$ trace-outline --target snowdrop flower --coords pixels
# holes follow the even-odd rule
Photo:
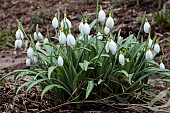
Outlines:
[[[69,35],[68,33],[67,40],[67,45],[70,46],[74,46],[76,42],[75,43],[75,39],[74,36],[70,33]]]
[[[59,43],[64,45],[66,42],[67,41],[66,36],[64,33],[65,32],[61,32],[59,36]]]
[[[32,59],[33,63],[35,63],[35,65],[38,61],[37,57],[35,56],[33,56]]]
[[[16,40],[15,43],[15,48],[21,48],[22,46],[22,40],[20,39],[18,40]]]
[[[26,66],[30,66],[31,62],[31,61],[28,57],[26,60]]]
[[[113,28],[114,24],[114,21],[112,17],[110,15],[106,21],[106,27],[111,28],[109,29]]]
[[[84,24],[83,24],[82,20],[79,25],[79,30],[82,34],[82,29]]]
[[[91,29],[89,25],[90,24],[85,23],[83,26],[82,31],[84,34],[89,35],[90,33],[90,29]]]
[[[66,29],[70,29],[72,26],[71,21],[69,20],[65,17],[61,22],[61,27]]]
[[[154,51],[155,53],[159,53],[160,51],[160,47],[158,43],[157,42],[154,46]]]
[[[106,15],[104,11],[101,9],[103,8],[101,8],[98,14],[98,21],[100,22],[104,22],[106,17]]]
[[[103,40],[103,37],[101,33],[99,31],[97,34],[97,39],[102,40]]]
[[[110,29],[109,28],[105,26],[104,31],[105,35],[108,35],[110,31]]]
[[[145,33],[149,33],[150,29],[151,29],[150,24],[146,21],[144,25],[144,31]]]
[[[153,56],[151,50],[148,50],[145,55],[145,59],[148,61],[153,59]]]
[[[123,37],[119,36],[118,39],[118,41],[122,41],[123,39]]]
[[[27,50],[27,54],[28,58],[32,58],[33,56],[33,48],[31,47],[30,46]]]
[[[46,44],[46,43],[50,43],[49,42],[48,38],[45,38],[43,42]]]
[[[63,59],[60,55],[58,58],[58,65],[62,67],[64,63]]]
[[[34,40],[41,39],[43,39],[43,36],[40,32],[36,33],[38,32],[34,32]]]
[[[109,42],[107,42],[105,46],[105,49],[108,54],[109,51]]]
[[[36,49],[41,49],[40,44],[38,41],[35,46],[36,46]]]
[[[18,48],[18,40],[15,40],[15,48]]]
[[[23,40],[24,39],[24,35],[22,31],[19,29],[17,30],[15,35],[17,40],[22,39]]]
[[[110,49],[113,55],[116,53],[117,47],[116,43],[112,40],[111,40],[109,44],[109,51]]]
[[[121,65],[122,66],[126,65],[125,64],[125,59],[123,54],[119,54],[119,62]]]
[[[161,62],[159,66],[160,69],[165,69],[165,65]]]
[[[149,38],[148,46],[150,49],[152,45],[152,41],[153,42],[151,38]]]
[[[56,29],[58,26],[58,20],[55,16],[52,21],[52,26]]]

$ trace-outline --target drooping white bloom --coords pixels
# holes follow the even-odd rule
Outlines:
[[[31,62],[31,61],[28,57],[26,60],[26,66],[30,66]]]
[[[58,20],[55,16],[52,21],[52,26],[56,29],[58,26]]]
[[[48,38],[46,38],[42,41],[45,43],[48,43],[49,42]]]
[[[36,42],[36,46],[35,44],[36,48],[37,49],[41,49],[40,44],[40,42]]]
[[[59,36],[59,43],[64,45],[66,42],[67,41],[66,36],[64,33],[65,32],[61,32]]]
[[[34,32],[34,40],[41,39],[43,39],[43,36],[40,32],[36,33],[38,32]]]
[[[21,48],[22,47],[22,43],[23,44],[21,39],[19,39],[18,42],[18,48]]]
[[[30,57],[30,60],[33,56],[33,48],[31,47],[30,46],[27,50],[27,55],[29,59]]]
[[[15,48],[18,48],[18,40],[15,40]]]
[[[97,34],[97,39],[102,40],[103,40],[103,37],[101,33],[99,31]]]
[[[61,27],[67,29],[69,28],[69,30],[72,26],[71,21],[69,19],[65,18],[61,21]]]
[[[123,54],[120,54],[119,57],[119,62],[121,65],[122,66],[126,65],[125,64],[125,59]]]
[[[117,47],[116,43],[112,40],[111,40],[109,44],[109,49],[112,53],[114,55],[116,53]]]
[[[64,63],[63,59],[60,55],[58,58],[58,65],[62,67]]]
[[[160,47],[158,43],[157,42],[154,46],[154,51],[155,53],[159,53],[160,51]]]
[[[106,16],[105,12],[101,9],[98,14],[98,21],[100,22],[104,22],[106,17]]]
[[[106,26],[111,29],[111,27],[112,29],[114,25],[114,21],[113,18],[109,16],[107,20],[106,21]]]
[[[83,26],[82,31],[84,34],[89,35],[90,33],[91,28],[90,28],[89,24],[85,23]]]
[[[161,62],[159,66],[160,69],[165,69],[165,65]]]
[[[38,33],[38,37],[39,39],[43,39],[43,35],[39,32]]]
[[[22,31],[19,29],[17,30],[15,35],[17,40],[22,39],[23,40],[24,39],[24,35]]]
[[[67,45],[70,46],[74,46],[76,42],[75,43],[75,39],[74,36],[70,33],[69,35],[68,33],[67,40]]]
[[[104,31],[105,35],[108,35],[110,31],[110,29],[109,28],[105,26]]]
[[[32,62],[36,64],[38,61],[37,57],[35,56],[32,57]]]
[[[151,38],[149,38],[148,46],[150,49],[152,45],[152,41],[153,42]]]
[[[149,23],[147,22],[145,22],[144,27],[144,31],[145,33],[149,33],[149,32],[151,28]]]
[[[37,40],[38,38],[36,31],[35,33],[34,31],[34,40]]]
[[[84,24],[82,23],[84,22],[80,22],[79,27],[79,31],[82,32],[82,28]]]
[[[108,54],[109,51],[109,42],[107,42],[105,46],[105,49]]]
[[[153,59],[153,55],[151,51],[152,50],[148,50],[145,55],[145,59],[148,61]]]

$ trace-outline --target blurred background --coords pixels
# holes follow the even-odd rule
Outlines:
[[[95,17],[96,13],[95,14],[96,8],[96,0],[0,0],[0,74],[13,70],[17,68],[24,68],[24,63],[25,57],[23,53],[18,56],[15,55],[16,50],[14,49],[15,33],[18,28],[17,19],[22,23],[26,33],[31,34],[35,33],[35,28],[36,24],[39,24],[39,31],[45,36],[48,27],[50,32],[50,36],[53,37],[55,33],[54,29],[52,27],[51,22],[58,8],[61,10],[61,16],[60,21],[63,17],[63,13],[65,8],[67,9],[67,14],[73,25],[72,31],[75,35],[78,31],[78,25],[82,18],[81,13],[88,11],[89,23],[91,23]],[[158,56],[163,55],[163,60],[167,68],[170,68],[170,54],[169,50],[170,38],[170,0],[99,0],[99,5],[101,5],[105,11],[108,17],[109,13],[109,6],[111,5],[113,8],[114,18],[115,22],[115,26],[113,32],[117,33],[120,28],[121,30],[121,36],[125,37],[128,36],[129,32],[132,33],[137,34],[139,30],[141,23],[141,18],[146,10],[146,16],[148,20],[151,25],[152,31],[152,39],[155,34],[160,38],[160,42],[162,51]],[[144,37],[147,38],[142,31]]]

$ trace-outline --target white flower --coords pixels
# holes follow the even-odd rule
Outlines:
[[[152,44],[153,40],[152,42],[152,39],[149,38],[148,47],[151,48]]]
[[[39,32],[38,33],[38,37],[39,39],[43,39],[43,35]]]
[[[145,22],[144,27],[144,31],[145,33],[149,33],[149,32],[151,28],[149,23],[147,22]]]
[[[148,61],[153,59],[153,56],[151,50],[148,50],[145,55],[145,59]]]
[[[67,41],[66,36],[64,33],[65,32],[61,32],[59,36],[59,43],[64,45],[66,42]]]
[[[31,61],[28,57],[26,60],[26,66],[30,66],[31,62]]]
[[[79,31],[82,32],[82,28],[84,24],[82,23],[84,22],[80,22],[79,27]]]
[[[35,33],[34,31],[34,40],[37,40],[38,38],[36,31]]]
[[[104,22],[106,17],[106,16],[105,12],[101,9],[98,14],[98,21],[100,22]]]
[[[45,44],[49,42],[48,38],[45,38],[43,42],[45,43]]]
[[[114,22],[113,18],[109,16],[107,20],[106,21],[106,27],[111,28],[109,29],[113,28],[114,24]]]
[[[105,49],[108,54],[109,50],[109,42],[107,42],[106,46],[105,44]]]
[[[23,41],[24,37],[23,32],[19,29],[17,30],[15,35],[17,40],[22,39]]]
[[[66,18],[64,18],[61,22],[61,27],[67,29],[69,28],[69,30],[72,26],[71,21]]]
[[[55,28],[59,27],[58,26],[58,20],[55,16],[52,21],[52,26]]]
[[[89,25],[86,23],[83,25],[82,31],[84,34],[89,35],[90,33],[90,29],[91,29]]]
[[[159,66],[160,69],[165,69],[165,65],[161,62]]]
[[[126,65],[125,64],[125,59],[123,54],[120,54],[119,57],[119,62],[121,65],[122,66]]]
[[[33,56],[32,59],[33,63],[35,63],[35,65],[38,61],[37,57],[35,56]]]
[[[27,54],[28,58],[32,58],[33,56],[33,48],[31,47],[30,46],[27,50]]]
[[[70,33],[69,35],[68,33],[67,40],[67,45],[70,46],[74,46],[76,42],[75,43],[75,39],[74,36]]]
[[[160,51],[160,47],[158,43],[157,42],[154,46],[154,51],[155,53],[159,53]]]
[[[22,46],[22,40],[20,39],[18,40],[16,40],[15,43],[15,48],[21,48]]]
[[[109,44],[109,48],[114,56],[115,52],[116,54],[117,47],[116,43],[112,40],[111,41]]]
[[[34,32],[34,40],[41,39],[43,39],[43,36],[40,32],[36,33],[38,32]]]
[[[36,49],[41,49],[40,44],[40,42],[37,42],[35,46],[36,46]]]
[[[97,39],[102,40],[103,40],[103,37],[101,33],[99,31],[97,34]]]
[[[109,28],[105,26],[104,31],[105,35],[108,35],[110,31],[110,29]]]
[[[60,55],[58,58],[58,65],[62,67],[64,63],[63,59]]]
[[[18,40],[15,40],[15,48],[18,48]]]

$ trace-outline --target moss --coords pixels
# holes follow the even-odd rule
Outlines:
[[[3,30],[1,31],[0,32],[0,47],[3,47],[10,43],[13,43],[14,41],[14,39],[12,39],[11,32],[8,30]]]

